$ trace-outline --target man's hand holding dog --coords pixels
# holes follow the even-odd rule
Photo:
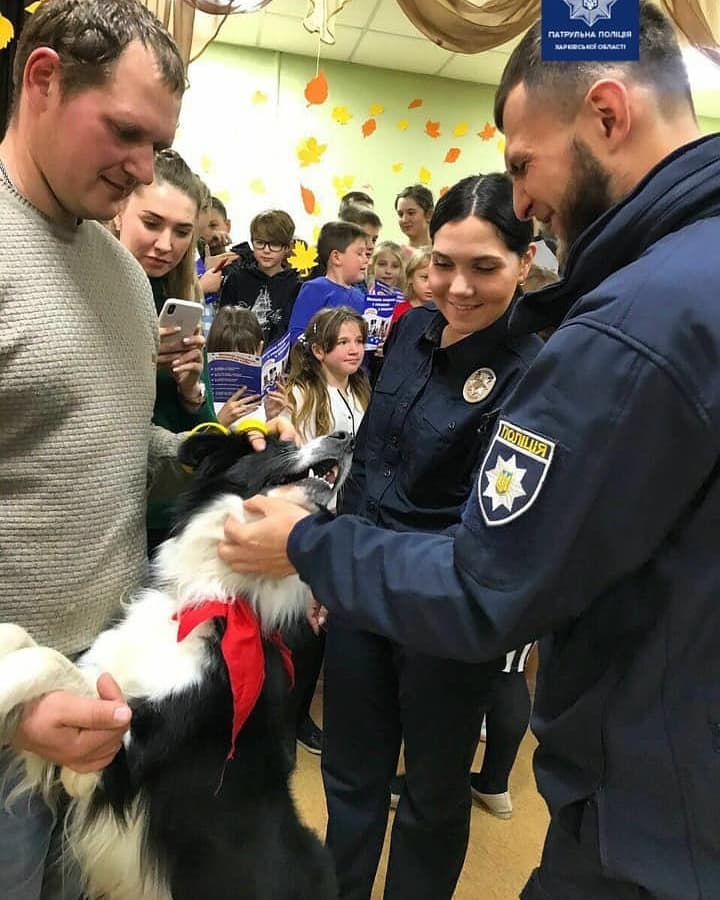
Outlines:
[[[102,674],[97,682],[98,698],[85,697],[62,691],[52,692],[26,705],[12,743],[16,749],[25,750],[79,773],[100,771],[112,762],[121,745],[123,736],[130,726],[131,713],[116,682],[109,674]]]
[[[245,502],[244,507],[250,514],[262,516],[259,520],[244,524],[229,516],[224,528],[225,538],[219,545],[220,558],[238,572],[248,574],[262,574],[278,578],[293,574],[295,570],[287,556],[287,542],[290,533],[297,522],[309,515],[308,511],[296,504],[274,497],[259,495]]]

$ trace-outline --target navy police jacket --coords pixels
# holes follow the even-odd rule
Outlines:
[[[439,345],[446,321],[433,303],[410,311],[395,324],[385,345],[385,359],[368,409],[358,430],[351,474],[343,493],[341,511],[362,515],[370,521],[395,530],[442,531],[458,525],[477,470],[480,451],[489,441],[494,410],[507,398],[543,345],[535,335],[508,336],[509,312],[487,328],[444,348]]]
[[[418,650],[481,661],[546,633],[533,727],[539,739],[535,776],[552,813],[586,798],[598,805],[600,856],[607,876],[631,881],[661,900],[716,900],[720,895],[720,342],[720,135],[712,135],[680,148],[657,165],[631,193],[590,227],[572,247],[564,281],[529,296],[517,307],[511,324],[525,330],[562,323],[501,410],[460,528],[454,537],[383,531],[354,516],[306,518],[291,533],[288,555],[315,595],[342,624],[380,633]]]

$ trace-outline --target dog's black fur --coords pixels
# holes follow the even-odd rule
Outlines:
[[[144,805],[147,824],[143,847],[148,868],[156,865],[161,879],[169,885],[174,900],[330,900],[338,896],[329,855],[313,832],[300,823],[289,790],[290,763],[287,747],[285,706],[289,682],[278,646],[265,638],[265,682],[258,702],[237,738],[234,758],[225,760],[231,743],[232,701],[228,676],[219,643],[225,623],[216,618],[208,647],[206,675],[199,685],[153,702],[146,699],[132,701],[132,736],[127,751],[124,747],[103,774],[85,827],[90,828],[111,808],[116,816],[126,819],[138,797]],[[180,505],[175,532],[180,533],[197,512],[223,494],[234,493],[245,498],[296,478],[296,448],[270,438],[265,453],[252,454],[245,437],[206,434],[187,441],[180,460],[196,469],[194,479]],[[335,457],[347,451],[348,438],[339,435]],[[323,493],[322,485],[312,484],[308,491]]]

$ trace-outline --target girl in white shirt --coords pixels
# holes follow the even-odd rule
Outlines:
[[[288,408],[294,425],[303,441],[341,430],[356,435],[369,401],[370,391],[368,380],[362,369],[367,331],[366,323],[356,311],[348,306],[322,309],[315,314],[291,351],[287,393]],[[324,654],[325,632],[314,635],[309,625],[304,624],[294,634],[284,635],[292,650],[295,667],[295,685],[291,696],[290,715],[297,742],[309,752],[319,755],[322,745],[322,733],[310,716],[310,708]]]
[[[342,430],[355,436],[369,401],[370,389],[367,378],[361,368],[363,362],[367,327],[362,317],[350,307],[338,307],[320,310],[312,319],[291,352],[288,385],[288,402],[293,424],[303,441]]]

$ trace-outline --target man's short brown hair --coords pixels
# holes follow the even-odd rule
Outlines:
[[[566,121],[572,121],[578,113],[583,98],[594,82],[600,79],[618,77],[649,86],[658,97],[660,113],[667,118],[688,109],[694,114],[694,107],[687,72],[677,38],[669,19],[650,0],[640,0],[639,57],[638,62],[605,62],[543,61],[541,56],[542,32],[540,20],[533,25],[513,51],[505,68],[495,95],[494,116],[496,125],[502,132],[504,108],[509,94],[521,82],[537,100],[547,104]]]
[[[55,51],[60,58],[63,94],[67,96],[105,84],[111,76],[114,65],[130,42],[139,41],[155,55],[165,84],[173,94],[183,95],[186,85],[185,68],[177,47],[168,33],[151,12],[137,0],[46,0],[30,18],[19,39],[13,69],[14,96],[13,105],[15,110],[21,92],[25,67],[32,52],[43,46]]]
[[[256,215],[252,220],[250,226],[251,239],[265,240],[289,246],[293,239],[295,231],[295,223],[288,213],[282,210],[267,210]]]

